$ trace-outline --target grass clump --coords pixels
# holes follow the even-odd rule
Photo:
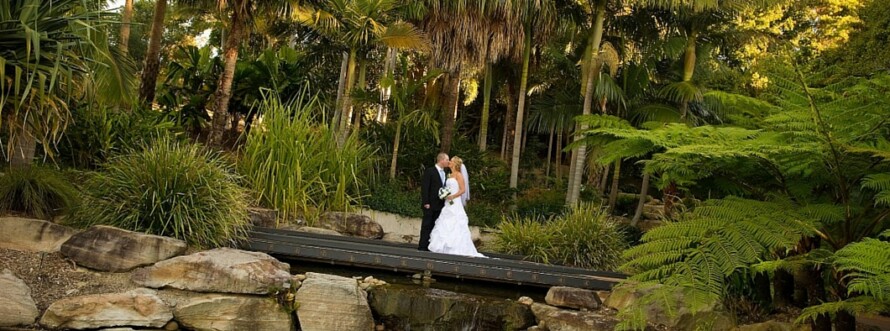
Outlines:
[[[338,144],[335,132],[314,118],[316,108],[320,107],[316,99],[304,94],[289,102],[281,102],[277,96],[266,96],[260,106],[263,122],[250,131],[243,149],[239,170],[252,190],[259,205],[277,209],[283,218],[305,217],[311,222],[319,212],[329,210],[344,211],[359,202],[360,193],[373,163],[372,152],[354,135],[350,135],[342,144]]]
[[[49,219],[65,213],[76,205],[78,193],[74,186],[57,170],[51,168],[35,165],[27,167],[17,168],[9,168],[0,178],[0,213],[5,214],[11,212],[16,212],[42,219]]]
[[[627,246],[625,237],[617,223],[609,219],[608,214],[603,209],[589,204],[574,208],[564,215],[547,218],[532,217],[505,219],[498,226],[499,231],[494,244],[502,253],[523,255],[529,259],[538,262],[564,265],[599,270],[614,270],[622,263],[621,254]]]
[[[214,247],[227,246],[245,238],[248,226],[246,191],[238,185],[238,178],[232,167],[217,154],[209,151],[196,144],[175,142],[169,138],[160,138],[140,149],[114,157],[86,181],[84,202],[76,213],[75,222],[84,225],[103,224],[131,230],[178,238],[198,247]]]

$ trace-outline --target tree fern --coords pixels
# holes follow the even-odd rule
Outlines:
[[[870,189],[876,191],[875,196],[875,205],[882,205],[890,207],[890,173],[883,173],[879,174],[867,175],[863,180],[862,188]]]

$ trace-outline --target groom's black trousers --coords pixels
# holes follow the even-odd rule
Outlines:
[[[428,249],[431,231],[433,230],[436,221],[441,213],[441,209],[438,210],[430,208],[431,209],[423,209],[423,216],[421,226],[420,236],[419,241],[418,250],[424,251],[428,251]]]

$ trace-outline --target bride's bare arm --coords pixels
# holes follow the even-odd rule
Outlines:
[[[452,175],[456,180],[458,183],[459,187],[458,192],[455,193],[450,196],[449,195],[450,200],[456,199],[456,198],[461,196],[466,190],[465,183],[463,179],[463,175],[459,172],[455,172],[457,173],[452,173]]]

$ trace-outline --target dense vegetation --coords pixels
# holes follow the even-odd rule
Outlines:
[[[243,236],[247,204],[279,209],[284,219],[298,216],[311,221],[323,211],[366,207],[412,216],[420,215],[418,179],[440,150],[463,158],[470,169],[469,222],[498,231],[498,249],[538,261],[626,271],[637,286],[663,285],[641,300],[673,306],[717,301],[742,315],[791,311],[816,330],[849,330],[861,314],[890,314],[890,244],[890,41],[887,37],[889,10],[880,0],[794,0],[776,1],[654,0],[457,1],[425,0],[186,1],[170,0],[13,0],[0,3],[0,141],[9,165],[0,178],[0,211],[82,224],[106,224],[179,237],[204,246],[229,245]],[[641,310],[627,309],[621,328],[639,328],[647,316]],[[692,298],[683,304],[662,299],[678,287]]]

